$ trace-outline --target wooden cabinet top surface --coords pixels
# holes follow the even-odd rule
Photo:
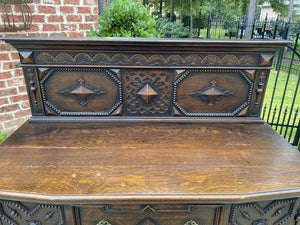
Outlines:
[[[177,200],[188,201],[205,200],[209,202],[218,201],[231,201],[260,198],[267,199],[275,196],[284,198],[300,193],[299,165],[300,153],[289,144],[266,124],[256,124],[189,122],[132,122],[120,122],[100,123],[27,123],[11,136],[1,145],[0,152],[1,157],[0,184],[0,195],[8,196],[12,195],[17,198],[81,202],[131,200],[141,201],[150,200]]]

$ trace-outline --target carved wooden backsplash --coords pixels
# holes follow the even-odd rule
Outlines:
[[[86,40],[72,41],[42,39],[26,41],[26,50],[21,40],[13,39],[14,45],[18,48],[30,98],[32,111],[34,116],[82,116],[105,117],[109,116],[142,117],[215,117],[259,117],[269,72],[275,51],[287,43],[260,41],[251,42],[200,41],[186,40],[174,42],[167,40],[135,40],[129,39],[109,40],[101,39],[90,42]],[[42,46],[38,42],[43,42]]]

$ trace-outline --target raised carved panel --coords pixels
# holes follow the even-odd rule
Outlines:
[[[291,220],[294,218],[296,210],[296,205],[297,199],[289,199],[285,200],[278,200],[270,202],[249,203],[233,205],[230,221],[232,225],[287,225],[291,224]]]
[[[2,200],[1,203],[0,217],[1,219],[2,225],[54,225],[52,224],[59,225],[64,225],[63,209],[61,206],[44,204],[29,204],[25,205],[25,203],[18,202],[12,201],[6,201]]]
[[[178,66],[226,66],[230,67],[235,66],[257,66],[259,57],[253,54],[209,54],[205,53],[185,54],[168,54],[146,53],[148,54],[133,53],[111,52],[107,53],[89,52],[91,53],[75,52],[35,52],[36,62],[39,64],[49,65],[55,64],[60,65],[64,64],[91,65],[128,66],[128,65],[137,66]]]
[[[172,109],[172,87],[173,71],[165,70],[157,70],[137,69],[135,70],[123,70],[121,71],[123,78],[123,85],[124,101],[123,114],[130,116],[135,116],[139,115],[148,116],[171,115]]]
[[[121,82],[115,74],[115,72],[103,69],[81,68],[55,68],[49,70],[43,77],[41,80],[41,89],[44,103],[48,114],[51,114],[65,116],[107,116],[116,112],[116,110],[120,108],[122,100]]]
[[[188,70],[174,81],[174,104],[185,116],[243,116],[247,114],[247,112],[243,112],[250,104],[252,94],[253,84],[252,80],[246,75],[244,71],[238,70]]]

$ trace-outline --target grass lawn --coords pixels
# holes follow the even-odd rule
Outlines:
[[[300,102],[299,89],[296,96],[295,93],[298,83],[299,75],[291,74],[288,79],[288,73],[282,71],[278,74],[278,78],[276,86],[276,91],[273,93],[277,75],[277,71],[273,70],[270,73],[269,81],[267,87],[263,107],[267,106],[266,107],[266,113],[262,112],[262,118],[264,114],[264,120],[269,123],[273,122],[281,124],[292,124],[295,122],[296,126],[299,122],[300,115],[295,117],[297,108],[300,108]],[[271,126],[276,130],[289,141],[293,141],[297,129],[293,129],[293,132],[291,132],[291,128],[286,129],[286,127],[282,126]],[[295,101],[293,109],[291,110],[292,102]],[[274,97],[272,102],[272,94]],[[282,109],[280,112],[280,107]],[[296,97],[294,100],[294,96]]]
[[[229,30],[221,29],[212,29],[210,30],[211,38],[212,39],[229,39],[229,36],[224,35],[229,32],[227,31]],[[200,35],[203,36],[204,39],[207,39],[207,28],[203,29],[200,29]],[[195,28],[193,33],[193,37],[196,38],[197,38],[198,33],[198,29]],[[235,39],[235,35],[234,37],[231,38],[234,39]]]

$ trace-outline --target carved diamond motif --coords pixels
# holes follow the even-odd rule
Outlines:
[[[153,98],[154,98],[159,94],[147,83],[142,89],[137,92],[137,96],[138,95],[143,99],[145,103],[149,104]]]
[[[272,64],[272,60],[274,55],[272,54],[261,54],[260,57],[260,66],[271,66]]]
[[[155,212],[155,209],[149,205],[148,205],[143,209],[141,210],[144,212]]]
[[[33,52],[29,51],[24,51],[26,52],[19,52],[20,59],[21,63],[27,64],[34,63],[35,59],[34,61],[34,56]]]
[[[106,93],[106,91],[93,88],[92,86],[86,84],[85,80],[82,78],[81,78],[77,80],[77,85],[72,86],[70,89],[66,89],[59,92],[59,94],[65,95],[68,96],[73,96],[77,98],[82,106],[85,106],[87,103],[87,101],[95,96],[99,96],[107,94]]]
[[[217,86],[217,82],[216,80],[212,80],[210,83],[210,86],[206,87],[202,88],[204,89],[194,91],[188,94],[192,97],[203,101],[204,102],[209,106],[211,106],[215,105],[215,102],[220,100],[226,97],[234,95],[234,94],[232,91],[226,90],[222,88]]]
[[[83,99],[90,95],[96,93],[91,90],[85,87],[81,86],[77,88],[70,92],[70,93],[75,95],[82,99]]]

